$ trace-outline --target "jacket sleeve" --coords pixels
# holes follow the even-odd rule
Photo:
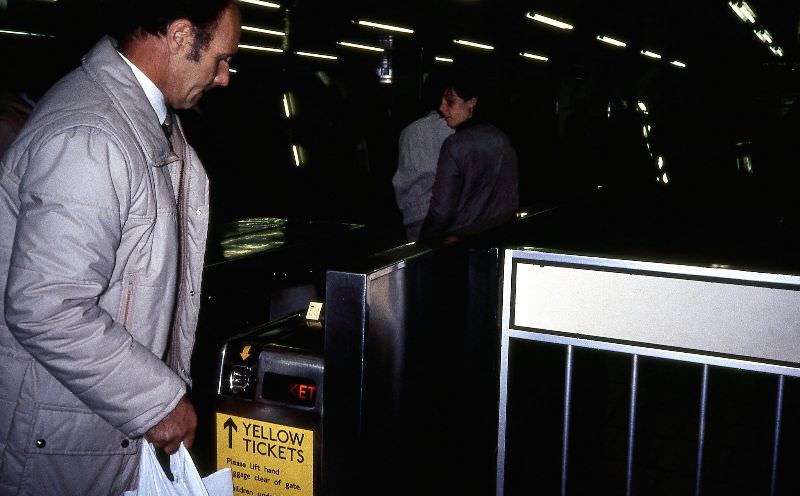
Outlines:
[[[392,181],[398,206],[401,210],[405,211],[409,205],[409,191],[413,183],[417,176],[413,153],[415,140],[411,128],[407,127],[400,134],[398,145],[398,167]]]
[[[441,150],[434,182],[429,209],[420,233],[420,240],[430,240],[444,237],[457,216],[458,203],[463,185],[463,176],[460,172],[457,161],[453,155],[449,144],[451,140],[446,140]]]
[[[19,190],[20,206],[5,296],[6,322],[18,341],[44,368],[94,412],[129,436],[142,435],[171,411],[185,391],[185,385],[158,357],[138,342],[98,304],[100,296],[108,288],[130,203],[131,175],[125,155],[113,139],[95,128],[79,127],[57,134],[31,152],[30,163],[21,179]]]

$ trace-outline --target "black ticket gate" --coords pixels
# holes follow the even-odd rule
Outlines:
[[[320,322],[307,320],[303,315],[297,314],[241,334],[227,341],[220,354],[215,420],[216,428],[216,468],[231,467],[233,474],[234,494],[273,496],[281,495],[308,496],[319,494],[322,453],[323,347],[323,330]]]

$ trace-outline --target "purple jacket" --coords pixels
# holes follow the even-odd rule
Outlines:
[[[435,239],[450,235],[463,235],[493,227],[511,218],[519,206],[517,156],[509,138],[497,128],[489,124],[477,121],[473,118],[464,123],[442,145],[429,209],[419,239]]]

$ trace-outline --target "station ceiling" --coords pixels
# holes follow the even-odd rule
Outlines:
[[[564,66],[590,63],[608,58],[640,64],[643,49],[660,54],[663,58],[651,62],[663,65],[675,60],[685,63],[688,70],[701,71],[724,64],[792,66],[797,57],[800,2],[753,0],[746,2],[755,16],[755,22],[741,21],[726,0],[428,0],[370,1],[275,0],[276,8],[240,1],[244,24],[288,33],[286,40],[253,32],[244,32],[243,42],[287,49],[291,51],[311,51],[353,57],[352,49],[336,44],[344,40],[380,47],[383,30],[362,27],[353,21],[364,19],[410,28],[414,34],[393,34],[394,52],[426,58],[441,56],[461,60],[483,57],[504,63],[518,59],[521,51],[546,56],[549,63]],[[94,36],[102,30],[102,20],[93,14],[96,1],[76,0],[0,0],[0,29],[36,32],[72,39]],[[540,14],[570,24],[574,29],[562,30],[531,20],[527,14]],[[493,46],[495,50],[488,52],[453,44],[454,39],[466,39]],[[772,47],[780,47],[784,55],[779,57],[753,33],[765,28],[772,37]],[[607,36],[627,43],[625,48],[602,44],[597,36]]]

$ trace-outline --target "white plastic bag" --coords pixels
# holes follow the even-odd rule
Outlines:
[[[182,443],[178,451],[170,456],[170,468],[175,480],[170,481],[159,464],[155,454],[155,448],[150,442],[142,441],[137,490],[124,492],[124,496],[233,496],[232,474],[230,468],[224,468],[205,478],[201,478],[189,453]]]

